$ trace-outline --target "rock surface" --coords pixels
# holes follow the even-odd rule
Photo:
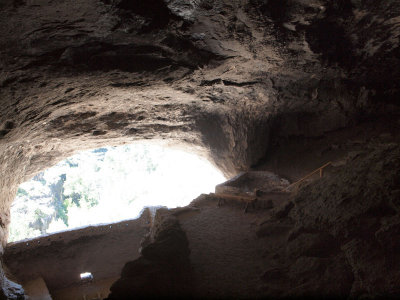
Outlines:
[[[9,209],[19,183],[76,151],[107,145],[114,145],[145,139],[151,139],[186,148],[210,158],[226,175],[233,175],[257,165],[282,150],[276,146],[296,141],[304,146],[304,140],[316,142],[330,132],[344,129],[363,121],[386,123],[390,128],[398,128],[400,70],[399,65],[400,5],[398,1],[348,0],[216,0],[167,1],[151,0],[140,6],[139,1],[113,0],[7,0],[0,3],[0,172],[5,175],[0,180],[0,227],[1,253],[7,241],[7,228],[10,220]],[[378,236],[382,238],[395,231],[395,221],[389,220]],[[296,159],[293,149],[288,164]]]
[[[330,250],[337,249],[346,260],[352,270],[354,281],[350,293],[353,297],[366,296],[380,296],[384,295],[393,297],[400,295],[398,266],[399,256],[398,246],[399,234],[399,209],[398,204],[399,198],[398,191],[400,187],[400,149],[398,144],[389,144],[385,145],[372,145],[369,151],[363,152],[329,180],[322,180],[314,185],[302,189],[294,200],[295,206],[289,216],[295,221],[297,229],[301,232],[314,231],[331,236],[333,246]],[[376,274],[382,274],[379,278]]]
[[[261,224],[257,232],[258,236],[265,239],[268,244],[266,251],[270,266],[263,275],[264,289],[267,294],[275,296],[318,296],[322,295],[338,297],[396,297],[400,296],[398,265],[397,225],[400,217],[396,203],[399,197],[395,192],[399,189],[400,149],[398,144],[376,144],[361,152],[344,166],[335,171],[331,176],[302,187],[285,208],[285,215],[280,211]],[[279,243],[272,243],[279,235],[282,239]]]
[[[168,260],[169,254],[183,252],[175,246],[186,244],[191,249],[189,257],[194,279],[193,295],[203,298],[306,297],[330,297],[334,298],[361,297],[388,297],[395,298],[400,295],[399,252],[399,231],[400,218],[398,205],[400,184],[400,147],[398,143],[371,143],[356,155],[348,158],[345,164],[334,168],[328,176],[302,186],[298,191],[285,199],[279,198],[280,205],[271,210],[256,209],[243,214],[239,204],[227,203],[218,207],[218,197],[212,194],[199,197],[189,207],[163,212],[167,216],[176,216],[172,219],[167,219],[160,227],[163,233],[142,251],[143,256],[148,256],[155,260]],[[146,264],[146,259],[142,258],[125,266],[141,278],[153,269]],[[126,285],[141,282],[137,277],[124,276],[124,272],[115,287],[122,282]],[[186,232],[187,240],[183,241],[173,228],[177,222],[176,217],[180,221],[182,229]],[[170,296],[168,288],[156,293]],[[181,265],[187,266],[187,261]]]
[[[137,297],[142,298],[187,298],[192,296],[193,288],[193,283],[192,272],[189,259],[190,251],[188,247],[188,241],[185,233],[182,229],[177,218],[172,215],[167,211],[160,209],[156,214],[154,224],[152,231],[143,244],[141,251],[141,257],[133,261],[127,263],[123,268],[121,274],[121,278],[112,285],[110,296],[106,299],[132,299]]]
[[[113,285],[109,299],[132,299],[133,295],[144,297],[197,297],[201,299],[231,298],[314,297],[346,298],[351,297],[396,297],[400,296],[398,264],[399,245],[398,240],[400,218],[398,206],[400,169],[400,143],[377,143],[364,144],[364,150],[348,156],[344,164],[332,167],[323,178],[302,184],[295,194],[288,195],[267,194],[273,205],[273,209],[257,207],[243,214],[244,203],[227,201],[218,206],[219,199],[216,194],[202,195],[187,207],[169,210],[163,209],[158,210],[150,233],[142,244],[141,257],[124,265],[120,278]],[[243,189],[249,184],[247,180],[237,180],[236,188]],[[34,253],[26,252],[23,256],[41,256]],[[264,181],[258,181],[260,187],[267,186]],[[270,178],[277,178],[267,173]]]
[[[4,256],[4,260],[8,268],[22,285],[38,278],[42,278],[54,299],[65,299],[61,296],[68,290],[74,290],[80,297],[86,292],[80,277],[81,273],[90,272],[94,279],[94,283],[108,280],[112,282],[119,276],[122,268],[127,261],[133,260],[139,257],[140,242],[149,230],[150,218],[146,210],[139,219],[103,225],[94,226],[62,232],[36,238],[8,244]],[[102,289],[107,292],[110,285]]]
[[[4,273],[3,268],[2,268],[0,276],[1,276],[1,279],[2,287],[0,295],[0,299],[1,299],[24,300],[25,298],[24,290],[23,290],[22,286],[8,279]]]

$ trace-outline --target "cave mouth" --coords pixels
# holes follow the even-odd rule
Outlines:
[[[213,192],[216,185],[226,180],[224,175],[213,165],[205,159],[195,154],[175,149],[149,143],[137,143],[121,146],[105,147],[84,151],[67,158],[50,168],[37,174],[30,180],[21,184],[11,208],[11,221],[8,241],[13,242],[37,237],[52,233],[98,224],[105,224],[138,218],[145,207],[158,207],[162,206],[173,208],[187,205],[200,194]]]

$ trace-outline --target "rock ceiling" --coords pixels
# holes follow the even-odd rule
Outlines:
[[[258,164],[277,138],[295,136],[316,137],[366,118],[370,119],[383,114],[389,119],[398,112],[400,70],[399,66],[400,6],[399,1],[347,0],[217,0],[149,0],[144,2],[137,0],[7,0],[0,4],[0,169],[3,175],[0,181],[1,239],[5,244],[10,205],[18,183],[76,151],[105,145],[127,143],[137,140],[150,139],[184,147],[206,156],[229,176]]]

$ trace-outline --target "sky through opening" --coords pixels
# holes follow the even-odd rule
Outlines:
[[[224,175],[208,161],[196,155],[181,151],[149,144],[139,144],[134,144],[115,147],[106,147],[79,153],[38,174],[32,179],[20,185],[16,198],[11,208],[10,242],[89,225],[115,222],[123,220],[137,218],[144,207],[151,206],[165,206],[169,208],[185,206],[202,193],[214,192],[215,185],[225,181]]]

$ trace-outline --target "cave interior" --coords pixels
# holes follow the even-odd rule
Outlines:
[[[396,0],[103,0],[3,0],[0,4],[0,203],[0,299],[110,299],[159,298],[244,299],[298,297],[395,298],[400,296],[400,18],[400,1]],[[230,180],[217,185],[214,193],[200,195],[187,206],[173,209],[145,209],[138,219],[82,228],[8,244],[10,208],[20,184],[63,159],[84,150],[144,141],[185,150],[207,159]]]

